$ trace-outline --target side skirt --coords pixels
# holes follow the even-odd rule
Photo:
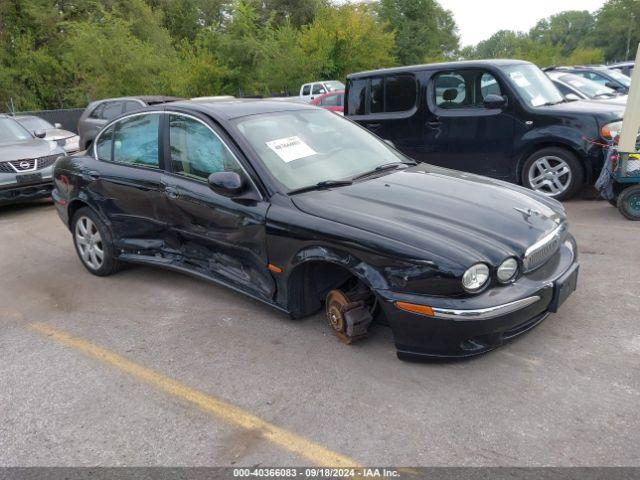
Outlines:
[[[171,259],[153,258],[148,256],[128,253],[123,253],[118,256],[118,259],[127,262],[148,265],[163,268],[181,273],[225,287],[268,305],[283,313],[289,315],[290,313],[287,309],[274,302],[264,299],[233,284],[219,278],[204,274],[176,264]]]

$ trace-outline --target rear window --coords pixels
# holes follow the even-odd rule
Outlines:
[[[400,112],[412,109],[416,103],[416,83],[413,75],[399,75],[395,76],[386,77],[385,82],[385,112]]]

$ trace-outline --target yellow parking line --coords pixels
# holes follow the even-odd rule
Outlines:
[[[270,423],[238,407],[189,387],[163,375],[133,362],[117,354],[79,338],[70,335],[43,323],[34,323],[28,326],[33,330],[96,359],[149,384],[157,389],[195,405],[204,411],[210,413],[227,422],[258,433],[267,440],[295,454],[307,459],[317,466],[348,467],[360,467],[355,461],[347,457],[334,452],[320,445]]]

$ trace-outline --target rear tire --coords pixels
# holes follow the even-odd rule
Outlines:
[[[575,155],[566,149],[555,147],[548,147],[537,151],[528,158],[523,166],[522,181],[524,186],[544,195],[559,200],[565,200],[574,196],[580,189],[584,182],[584,174],[582,166]]]
[[[98,276],[107,276],[117,272],[123,266],[116,256],[111,233],[106,225],[94,211],[88,207],[84,207],[75,212],[72,222],[72,233],[75,247],[79,258],[84,267],[91,273]]]
[[[623,190],[618,197],[618,201],[617,206],[621,214],[630,220],[636,221],[640,220],[640,185],[634,185]]]

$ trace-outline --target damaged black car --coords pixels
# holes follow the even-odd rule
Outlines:
[[[212,103],[181,102],[143,109],[117,118],[104,127],[85,156],[60,158],[55,165],[53,195],[60,217],[70,230],[80,260],[89,272],[101,276],[113,274],[125,263],[144,263],[191,274],[237,290],[299,319],[325,309],[328,324],[346,344],[365,337],[373,320],[379,320],[391,326],[399,358],[462,357],[484,353],[536,326],[559,307],[576,288],[578,269],[576,244],[569,231],[561,203],[512,184],[424,164],[418,165],[384,141],[343,117],[308,105],[252,100]]]

